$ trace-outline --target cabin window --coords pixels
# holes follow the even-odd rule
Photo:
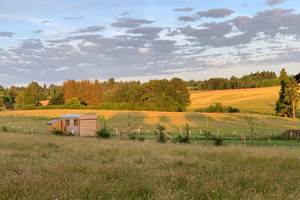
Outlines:
[[[76,119],[74,121],[74,126],[79,126],[79,121],[80,120]]]
[[[66,120],[66,126],[70,126],[70,120]]]

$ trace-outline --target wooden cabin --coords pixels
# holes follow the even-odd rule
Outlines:
[[[59,117],[61,118],[54,119],[47,123],[50,131],[56,130],[61,131],[66,133],[70,133],[74,135],[83,136],[96,136],[96,131],[98,130],[97,115],[95,114],[66,114]]]

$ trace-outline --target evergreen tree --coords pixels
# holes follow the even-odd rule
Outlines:
[[[276,103],[275,111],[278,116],[284,117],[288,117],[289,115],[289,105],[286,98],[287,87],[289,82],[289,78],[285,69],[282,69],[280,73],[280,78],[279,76],[280,82],[280,84],[281,88],[279,94],[279,98],[277,102]]]
[[[297,105],[299,101],[300,97],[299,91],[299,87],[298,82],[294,79],[295,80],[291,80],[286,90],[286,102],[288,102],[288,116],[294,118],[296,118]]]

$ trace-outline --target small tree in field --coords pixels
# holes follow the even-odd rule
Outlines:
[[[166,128],[165,126],[161,124],[157,124],[155,130],[155,134],[157,137],[157,141],[161,143],[165,143],[167,141],[166,136],[167,131],[166,133]]]
[[[185,130],[185,134],[183,135],[181,134],[177,136],[174,140],[175,142],[180,143],[190,143],[191,137],[191,130],[189,124],[190,123],[186,123]]]

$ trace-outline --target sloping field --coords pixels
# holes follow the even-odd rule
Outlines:
[[[4,126],[18,132],[27,132],[31,127],[39,130],[42,132],[46,132],[47,128],[46,123],[50,118],[56,118],[63,114],[72,113],[96,113],[101,118],[105,117],[106,121],[107,127],[114,131],[117,129],[120,132],[128,132],[128,129],[135,130],[139,130],[144,133],[149,134],[153,134],[155,125],[161,123],[167,126],[168,130],[175,134],[181,133],[187,121],[192,129],[192,134],[199,134],[203,130],[207,130],[218,131],[221,135],[244,134],[250,134],[250,128],[247,120],[247,116],[252,118],[255,124],[256,130],[256,134],[261,135],[270,135],[279,134],[289,129],[295,129],[300,126],[300,119],[284,119],[269,115],[251,114],[252,115],[240,114],[214,113],[199,113],[189,112],[185,113],[171,112],[155,112],[115,111],[89,110],[34,110],[31,111],[0,112],[0,127]]]
[[[269,87],[265,88],[242,89],[232,90],[227,90],[207,91],[203,91],[191,92],[191,104],[188,110],[194,110],[198,108],[205,108],[214,103],[221,103],[227,106],[233,106],[239,108],[242,112],[270,114],[274,113],[274,109],[277,98],[278,100],[279,87]]]

